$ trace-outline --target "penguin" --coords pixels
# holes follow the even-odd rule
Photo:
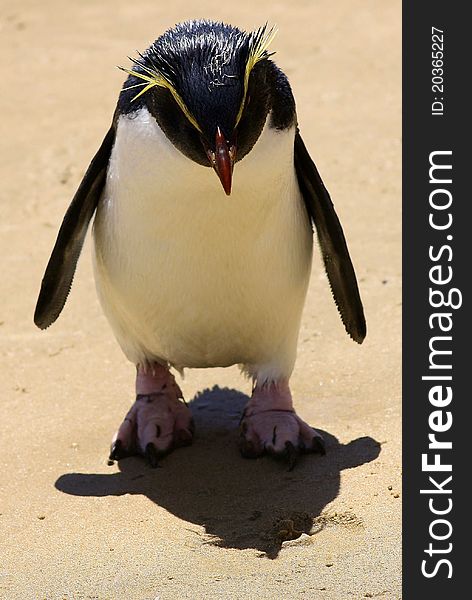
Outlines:
[[[251,395],[241,418],[239,447],[244,458],[268,454],[287,458],[292,469],[299,452],[326,453],[322,435],[302,420],[294,409],[289,382],[295,362],[301,317],[312,267],[313,233],[315,229],[332,294],[347,334],[360,344],[366,336],[366,323],[356,277],[342,228],[329,194],[301,137],[293,94],[287,77],[275,64],[268,49],[277,31],[265,25],[249,33],[231,25],[209,20],[196,20],[175,25],[131,61],[130,68],[120,67],[127,74],[110,127],[67,210],[43,278],[34,317],[35,325],[44,330],[56,320],[65,305],[89,224],[93,221],[93,267],[99,301],[123,352],[136,367],[136,399],[112,439],[110,462],[134,454],[143,455],[153,468],[172,449],[192,443],[194,432],[192,417],[172,370],[238,365],[253,382]]]

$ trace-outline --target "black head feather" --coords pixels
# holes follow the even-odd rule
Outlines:
[[[244,74],[249,52],[250,37],[244,32],[228,25],[211,23],[207,21],[194,21],[177,26],[160,37],[145,53],[145,59],[158,69],[171,84],[179,94],[204,132],[213,138],[218,125],[228,137],[232,132],[244,91]]]
[[[238,160],[248,153],[260,135],[268,113],[277,103],[277,98],[272,97],[280,85],[280,75],[283,79],[285,98],[280,110],[290,113],[288,121],[284,118],[284,126],[292,125],[295,117],[295,108],[289,84],[286,79],[264,52],[263,58],[252,68],[245,95],[245,80],[246,66],[257,43],[267,31],[266,26],[251,34],[230,25],[206,20],[197,20],[179,24],[162,34],[134,63],[133,70],[125,83],[118,107],[121,113],[132,113],[144,105],[152,113],[167,136],[185,155],[203,165],[210,166],[202,143],[212,146],[218,126],[229,141],[237,140]],[[136,98],[147,83],[132,73],[140,73],[148,76],[152,73],[158,74],[168,83],[169,87],[155,86]],[[273,118],[278,128],[282,120]],[[184,108],[175,100],[177,94]],[[169,85],[175,93],[171,93]],[[242,101],[244,106],[241,114]]]

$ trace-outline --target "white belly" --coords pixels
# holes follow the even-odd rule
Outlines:
[[[266,126],[255,147],[235,168],[231,196],[226,196],[214,171],[194,163],[179,152],[167,139],[147,110],[142,109],[131,117],[120,117],[104,190],[94,223],[94,263],[97,288],[104,311],[125,354],[136,364],[157,360],[168,362],[177,368],[223,366],[241,363],[251,373],[270,377],[290,374],[294,364],[299,325],[311,267],[312,236],[293,168],[294,131],[277,132]]]

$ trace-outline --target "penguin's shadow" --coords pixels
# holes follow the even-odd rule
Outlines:
[[[340,485],[340,474],[343,469],[353,468],[376,459],[380,452],[380,444],[371,437],[363,437],[342,445],[332,434],[322,431],[328,451],[325,456],[309,454],[300,457],[293,471],[289,472],[286,462],[267,457],[249,460],[241,457],[238,450],[238,424],[248,397],[235,389],[221,389],[216,386],[197,395],[189,404],[194,416],[197,434],[192,446],[176,450],[161,461],[160,468],[152,469],[139,457],[131,457],[119,461],[120,472],[108,475],[72,473],[62,475],[56,482],[56,488],[64,493],[80,496],[101,496],[131,494],[141,494],[182,519],[204,527],[206,534],[202,538],[205,542],[232,548],[255,548],[272,558],[276,557],[284,540],[293,539],[304,533],[313,533],[313,524],[322,523],[323,519],[317,519],[327,504],[338,496]]]

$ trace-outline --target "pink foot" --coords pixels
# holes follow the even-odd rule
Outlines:
[[[287,381],[283,380],[261,386],[256,386],[251,399],[247,404],[245,408],[241,425],[240,450],[243,456],[251,458],[260,456],[266,452],[278,456],[284,456],[288,458],[290,471],[294,465],[299,452],[312,452],[325,454],[325,445],[321,434],[300,419],[294,410],[290,391]]]
[[[136,379],[136,400],[128,412],[124,420],[113,438],[110,455],[110,460],[118,460],[123,457],[135,454],[140,454],[144,455],[152,467],[156,467],[160,456],[177,447],[191,444],[193,437],[193,423],[190,411],[181,399],[182,393],[173,376],[166,367],[156,364],[149,371],[145,372],[139,367]]]

